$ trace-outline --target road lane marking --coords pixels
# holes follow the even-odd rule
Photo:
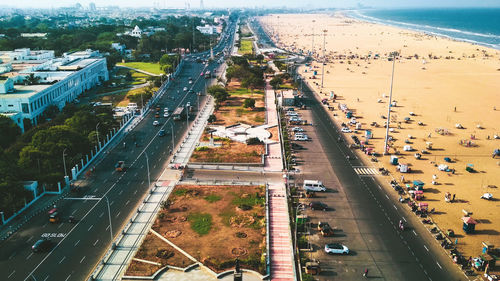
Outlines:
[[[141,185],[144,184],[145,181],[143,180],[141,183]]]
[[[89,232],[93,227],[93,225],[91,225],[88,229]]]
[[[70,214],[73,215],[75,214],[77,210],[76,209]]]
[[[137,171],[134,175],[135,178],[138,174]]]
[[[381,190],[382,189],[380,185],[377,185],[377,187]]]
[[[108,181],[107,177],[103,182],[104,183],[106,183]]]
[[[386,193],[385,197],[388,199],[389,199],[388,195]]]
[[[80,261],[80,263],[82,263],[86,257],[87,256],[83,256],[83,257]]]
[[[429,253],[429,249],[425,246],[427,245],[423,245],[423,246]]]
[[[417,236],[418,236],[416,232],[414,231],[416,230],[412,230],[412,231],[416,237]]]
[[[8,277],[9,278],[15,273],[15,269]]]
[[[137,194],[138,190],[135,190],[134,195]]]
[[[396,211],[397,209],[397,208],[394,204],[393,206]]]
[[[99,241],[99,239],[98,239],[94,242],[93,246],[97,246],[96,245]]]
[[[121,195],[123,192],[123,190],[121,190],[118,195]],[[127,184],[128,185],[130,182]]]
[[[49,275],[47,275],[43,281],[46,281],[49,277]]]
[[[120,212],[119,211],[115,217],[118,218],[118,216],[122,213]]]
[[[110,201],[110,206],[114,204],[114,201],[112,201],[111,203]]]
[[[35,236],[31,236],[27,241],[28,242],[30,242],[34,237]]]
[[[27,256],[26,260],[30,259],[33,254],[33,253],[34,252],[30,253],[31,254]]]
[[[108,225],[105,230],[107,231],[110,227],[109,225]]]
[[[47,223],[46,223],[41,227],[45,228],[47,225]]]
[[[436,260],[436,263],[441,270],[442,268],[442,267]]]
[[[79,244],[80,240],[78,240],[74,245],[75,247]]]
[[[104,214],[104,212],[102,212],[99,216],[100,219]]]
[[[66,277],[65,281],[69,280],[69,279],[71,276],[71,274],[69,274],[67,278]]]
[[[60,223],[58,227],[57,226],[58,229],[62,227],[64,224],[65,223]]]
[[[59,265],[60,264],[64,261],[66,257],[65,256],[59,261]]]
[[[129,200],[124,204],[127,205],[130,203],[130,200]]]
[[[15,252],[11,254],[8,259],[10,260],[11,259],[15,256],[16,252]]]
[[[408,221],[404,218],[406,217],[402,217],[402,219],[406,222]]]

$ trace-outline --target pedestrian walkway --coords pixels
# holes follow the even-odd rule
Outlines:
[[[270,171],[280,172],[283,170],[283,166],[281,146],[280,142],[274,142],[272,143],[268,143],[268,153],[264,159],[264,171]],[[277,113],[275,92],[269,84],[269,80],[267,80],[265,93],[266,97],[265,99],[266,103],[266,116],[267,122],[266,126],[271,127],[278,126],[278,118]]]
[[[353,167],[355,172],[359,175],[362,176],[366,176],[379,175],[379,173],[377,169],[376,168],[368,167]]]
[[[282,183],[277,184],[269,184],[269,208],[270,212],[269,216],[270,230],[270,244],[271,266],[271,280],[296,280],[294,259],[288,210],[286,195],[286,186]]]
[[[163,201],[166,200],[177,182],[180,172],[175,170],[166,170],[162,178],[167,179],[156,183],[142,205],[140,206],[128,225],[124,229],[119,238],[115,240],[115,246],[111,248],[103,259],[101,263],[92,275],[93,280],[120,280],[128,264],[133,257],[135,253],[139,248],[143,239],[148,232],[154,222],[157,213]]]
[[[214,104],[213,97],[209,96],[205,105],[198,115],[192,126],[188,132],[186,137],[183,142],[175,153],[170,165],[172,167],[182,166],[186,166],[200,138],[203,133],[208,121],[209,116],[211,115],[214,109]]]

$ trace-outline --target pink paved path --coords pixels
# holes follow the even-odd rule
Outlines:
[[[291,232],[287,205],[286,192],[284,183],[279,184],[269,184],[269,199],[270,221],[270,244],[271,266],[271,280],[295,280],[293,254],[293,249],[291,237]]]
[[[268,154],[265,158],[264,169],[266,171],[283,171],[283,165],[281,153],[281,147],[279,142],[268,144]],[[277,111],[275,101],[275,93],[268,83],[270,81],[266,81],[266,88],[265,92],[266,96],[266,107],[267,125],[270,127],[278,125]]]

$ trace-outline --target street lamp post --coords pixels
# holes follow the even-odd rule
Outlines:
[[[63,151],[63,163],[64,169],[65,179],[67,176],[67,171],[65,161],[65,156],[66,156],[65,152],[67,149],[66,147]]]
[[[325,47],[326,41],[326,37],[327,29],[323,30],[324,35],[323,54],[322,71],[321,87],[323,90],[324,76],[324,69],[326,61],[325,51],[326,51]]]
[[[175,147],[175,140],[174,133],[173,124],[171,124],[171,128],[172,142],[172,152]]]
[[[314,23],[317,21],[313,20],[312,21],[313,24],[312,29],[312,40],[311,51],[311,55],[313,55],[314,51],[314,34],[315,36],[314,31]]]
[[[148,157],[147,152],[144,152],[144,153],[146,160],[147,167],[148,181],[148,187],[152,186],[151,185],[150,176],[149,165],[149,161]]]
[[[99,146],[99,138],[98,127],[100,124],[100,122],[98,122],[96,126],[96,130],[97,144],[98,148]],[[141,96],[142,98],[142,93]]]
[[[393,84],[394,72],[396,56],[396,52],[393,52],[392,55],[393,59],[392,72],[390,88],[390,94],[388,106],[388,112],[386,128],[386,133],[384,145],[384,154],[385,156],[388,152],[388,140],[389,134],[390,116],[391,110],[392,96]]]

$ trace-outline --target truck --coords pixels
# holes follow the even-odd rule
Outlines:
[[[184,107],[182,106],[176,108],[172,115],[173,120],[181,120],[181,119],[184,115]]]

